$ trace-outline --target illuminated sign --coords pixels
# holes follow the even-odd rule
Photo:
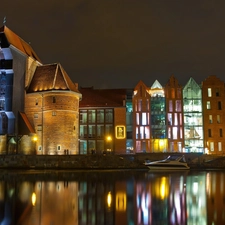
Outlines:
[[[126,131],[125,126],[121,125],[115,127],[116,131],[116,138],[119,139],[125,139],[126,135]]]

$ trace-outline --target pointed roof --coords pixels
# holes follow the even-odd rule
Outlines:
[[[166,82],[166,87],[181,88],[181,86],[178,81],[175,77],[174,74],[172,74],[169,79],[167,83]]]
[[[162,85],[160,84],[158,80],[155,80],[155,81],[151,87],[151,89],[157,89],[155,88],[159,89],[163,89]]]
[[[18,49],[22,52],[28,56],[29,56],[40,62],[41,62],[39,58],[35,52],[29,44],[22,39],[16,34],[7,27],[6,26],[2,26],[0,29],[0,42],[8,43],[7,44],[8,46],[2,46],[5,47],[9,47],[10,44],[11,45]]]
[[[201,98],[202,93],[200,85],[198,85],[196,81],[191,77],[185,86],[184,85],[183,92],[183,96],[184,98],[188,96],[188,90],[191,90],[192,92],[192,97],[194,97]]]
[[[27,89],[27,93],[31,93],[38,92],[58,90],[65,91],[71,91],[80,93],[79,92],[77,86],[73,83],[65,71],[59,63],[53,63],[55,64],[42,65],[37,67],[34,73],[33,77],[29,86]]]

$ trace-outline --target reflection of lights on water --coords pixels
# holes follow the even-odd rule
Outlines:
[[[36,201],[36,195],[33,191],[31,199],[33,207],[34,205],[35,207]]]
[[[197,194],[198,190],[198,182],[194,182],[193,185],[193,194]]]
[[[110,209],[112,201],[112,196],[110,191],[107,195],[107,204]]]
[[[161,178],[160,187],[160,193],[161,199],[164,199],[166,196],[167,198],[168,192],[167,188],[168,190],[168,185],[166,181],[166,178],[164,177]]]
[[[126,211],[126,206],[127,202],[126,193],[122,192],[117,192],[116,195],[116,210],[119,211]]]

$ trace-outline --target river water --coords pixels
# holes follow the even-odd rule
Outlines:
[[[181,225],[185,224],[192,225],[220,225],[225,224],[225,171],[195,171],[173,172],[153,172],[121,170],[115,171],[94,171],[80,171],[76,172],[72,171],[21,171],[17,172],[13,171],[0,171],[0,225],[168,225]]]

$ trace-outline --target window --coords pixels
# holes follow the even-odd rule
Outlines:
[[[95,110],[88,110],[88,122],[91,123],[95,123],[96,117]]]
[[[221,95],[220,94],[219,88],[216,88],[216,95],[217,97]]]
[[[168,125],[172,125],[173,123],[172,118],[172,114],[170,113],[168,113]]]
[[[217,123],[221,123],[220,115],[217,115]]]
[[[136,124],[139,125],[139,113],[136,113]]]
[[[35,105],[38,105],[38,99],[36,99],[36,101]]]
[[[56,112],[54,110],[52,113],[52,116],[56,116]]]
[[[220,137],[223,137],[223,130],[221,129],[219,129]]]
[[[178,112],[181,112],[181,100],[176,100],[176,106],[175,110]]]
[[[35,113],[34,116],[35,119],[39,118],[38,117],[38,113]]]
[[[177,127],[173,127],[173,131],[172,129],[173,134],[173,138],[175,141],[178,137],[178,133],[177,135],[178,131]]]
[[[172,100],[169,100],[169,112],[172,112],[173,110],[173,104]]]
[[[221,101],[218,101],[218,110],[221,110],[222,108],[222,106]]]
[[[42,125],[38,125],[37,127],[37,131],[42,131]]]
[[[212,115],[209,115],[209,123],[212,124],[213,122]]]
[[[176,112],[175,114],[174,112],[174,125],[177,126],[178,124],[178,118],[176,117],[178,117]]]
[[[38,146],[38,151],[41,151],[42,150],[42,146],[40,146],[42,145]]]
[[[147,125],[147,120],[146,113],[142,113],[142,125]]]
[[[212,129],[208,129],[208,137],[212,137],[211,130]]]
[[[105,122],[108,123],[112,123],[113,121],[113,110],[111,109],[106,109],[105,114]]]
[[[210,142],[210,151],[214,151],[214,142]]]
[[[206,109],[207,107],[207,109],[211,109],[211,105],[210,101],[207,101]]]
[[[222,151],[222,143],[220,142],[218,142],[218,151]]]
[[[97,123],[104,123],[104,110],[103,109],[101,110],[97,110]]]
[[[212,97],[212,89],[210,88],[208,88],[208,97]]]
[[[56,103],[56,98],[54,96],[52,100],[53,100],[53,103]]]
[[[138,111],[141,111],[142,109],[142,99],[139,99],[138,102]]]
[[[61,146],[59,145],[57,145],[57,150],[60,151],[61,150]]]

